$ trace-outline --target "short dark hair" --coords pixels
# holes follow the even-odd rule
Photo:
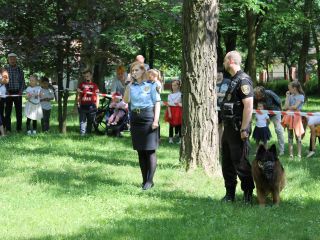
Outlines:
[[[49,79],[45,76],[44,76],[40,78],[40,81],[43,82],[48,82],[49,84]]]
[[[86,69],[82,71],[82,75],[83,74],[89,73],[92,74],[92,71],[90,69]]]

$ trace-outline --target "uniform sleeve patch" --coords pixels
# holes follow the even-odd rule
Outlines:
[[[250,92],[250,85],[242,85],[241,88],[241,90],[244,95],[248,95]]]

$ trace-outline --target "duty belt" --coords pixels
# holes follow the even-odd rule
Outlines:
[[[131,111],[135,113],[140,114],[146,112],[153,111],[153,107],[148,107],[150,108],[140,108],[132,109]]]

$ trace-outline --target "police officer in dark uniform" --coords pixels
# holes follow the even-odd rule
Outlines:
[[[241,188],[244,193],[244,203],[252,203],[252,193],[254,188],[254,184],[251,172],[251,167],[248,158],[248,140],[251,129],[251,120],[253,109],[253,90],[251,78],[241,70],[241,55],[236,51],[232,51],[227,53],[224,60],[224,66],[227,72],[231,73],[231,82],[225,96],[221,109],[223,117],[224,126],[225,126],[222,138],[222,170],[225,183],[226,193],[225,197],[221,200],[228,202],[233,202],[235,199],[235,193],[238,176],[241,181]]]

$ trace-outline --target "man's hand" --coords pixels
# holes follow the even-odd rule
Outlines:
[[[246,132],[248,131],[242,131],[241,134],[241,138],[242,140],[246,140],[249,136],[250,135]]]

